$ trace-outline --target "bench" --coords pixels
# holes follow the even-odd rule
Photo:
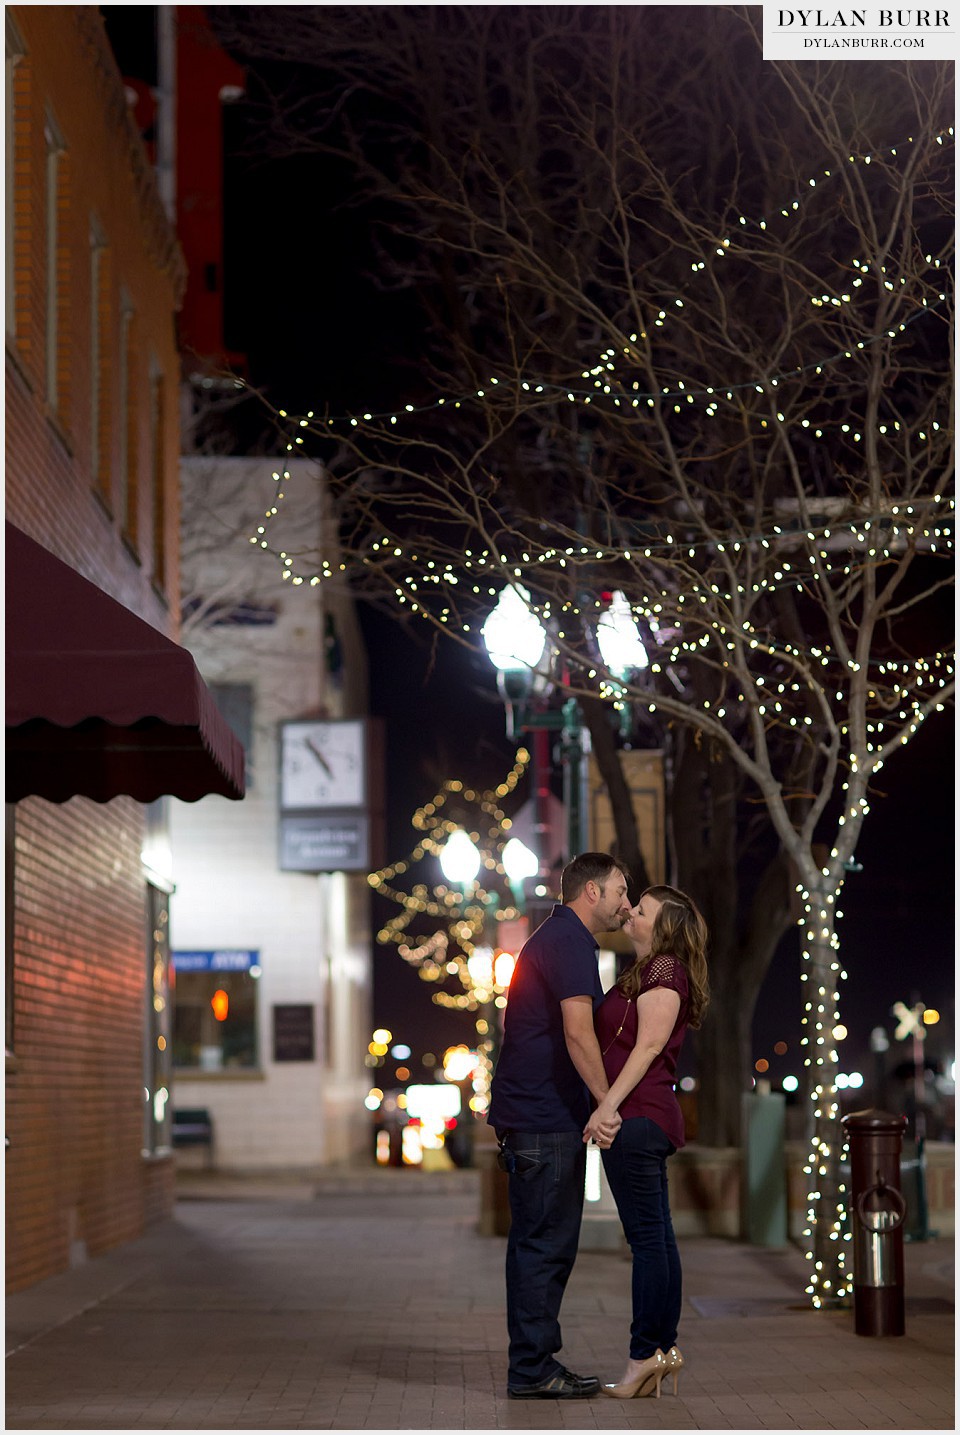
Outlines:
[[[213,1124],[209,1111],[204,1108],[182,1108],[173,1110],[171,1132],[173,1148],[184,1147],[207,1147],[209,1165],[213,1163]]]

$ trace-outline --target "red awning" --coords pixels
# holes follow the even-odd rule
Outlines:
[[[8,522],[6,526],[6,708],[7,738],[6,801],[36,795],[57,803],[79,795],[103,802],[124,794],[146,803],[167,794],[192,802],[211,793],[239,800],[244,794],[244,756],[242,746],[220,713],[191,655]]]

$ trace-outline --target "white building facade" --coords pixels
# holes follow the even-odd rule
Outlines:
[[[364,1063],[371,1027],[371,940],[366,873],[281,871],[279,818],[280,724],[290,720],[365,718],[367,657],[351,600],[320,585],[284,583],[279,561],[249,542],[276,488],[272,459],[195,457],[182,459],[184,642],[247,750],[249,785],[242,805],[212,797],[194,805],[171,801],[169,816],[170,854],[175,891],[171,899],[171,943],[174,953],[173,1110],[206,1110],[213,1128],[212,1163],[225,1171],[310,1170],[366,1156],[371,1139],[363,1100],[370,1081]],[[321,470],[306,461],[292,465],[286,511],[271,529],[271,542],[302,551],[317,546],[325,509]]]

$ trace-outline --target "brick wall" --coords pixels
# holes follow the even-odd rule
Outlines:
[[[151,427],[151,370],[175,394],[178,374],[173,315],[183,283],[182,263],[134,129],[96,6],[8,7],[8,50],[16,55],[12,79],[13,204],[7,217],[7,240],[13,244],[15,302],[6,327],[6,498],[9,519],[160,630],[176,636],[178,577],[178,414],[168,401],[161,440]],[[143,809],[125,797],[101,806],[79,798],[59,806],[31,797],[15,807],[13,870],[6,895],[12,916],[12,985],[8,985],[6,1222],[8,1290],[18,1290],[135,1235],[172,1208],[173,1160],[142,1156],[144,1003],[146,999],[146,883],[142,865]],[[136,313],[138,343],[130,353],[130,409],[121,413],[120,327],[123,298]],[[49,134],[63,146],[57,168],[54,285],[46,217]],[[124,450],[136,457],[136,515],[122,533]],[[98,415],[92,372],[94,305],[99,308],[102,404]],[[92,231],[106,246],[100,295],[93,294]],[[56,304],[55,382],[50,386],[48,303]],[[153,485],[153,455],[163,453],[162,496]],[[152,526],[163,515],[162,543]]]
[[[167,394],[176,394],[179,372],[174,313],[183,285],[183,269],[137,134],[128,115],[123,89],[95,7],[11,7],[7,11],[15,28],[13,47],[23,52],[13,69],[14,205],[6,225],[14,246],[15,324],[7,340],[7,517],[160,629],[175,631],[178,584],[178,416],[175,402],[163,409],[164,504],[152,492],[151,369],[164,376]],[[63,147],[58,176],[56,255],[58,334],[55,397],[48,393],[47,333],[48,259],[46,224],[48,129],[53,122]],[[131,403],[126,417],[120,411],[122,380],[119,363],[124,304],[132,310],[135,342],[131,346],[128,381]],[[126,527],[136,543],[119,546],[126,477],[123,454],[136,456],[136,512]],[[97,440],[91,361],[94,305],[99,313],[103,403]],[[93,295],[92,230],[102,237],[104,258],[101,294]],[[154,516],[164,513],[164,543],[154,542]],[[101,451],[104,469],[102,485],[93,469],[94,449]],[[165,553],[164,572],[154,572],[154,552]],[[95,490],[102,488],[102,502],[91,501]]]

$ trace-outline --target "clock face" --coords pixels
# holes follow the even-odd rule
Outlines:
[[[284,723],[281,729],[281,783],[280,806],[285,810],[321,808],[362,807],[365,802],[364,721],[357,720],[309,720]]]

